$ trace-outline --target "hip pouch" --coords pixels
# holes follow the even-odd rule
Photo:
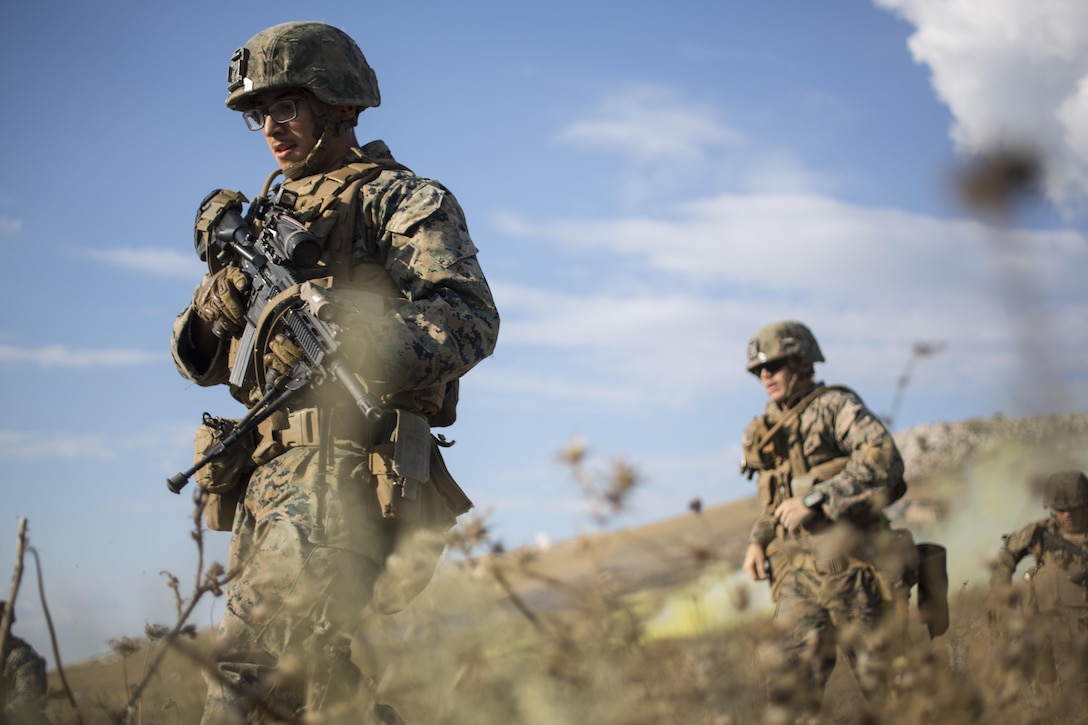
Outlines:
[[[457,516],[469,510],[473,506],[471,501],[450,474],[440,454],[438,444],[430,433],[428,421],[424,416],[399,409],[391,443],[375,446],[370,455],[370,469],[376,483],[378,500],[382,516],[409,526],[447,530],[455,524]]]
[[[391,443],[376,446],[370,453],[369,464],[382,516],[395,528],[393,550],[375,587],[373,605],[377,611],[388,613],[399,611],[426,587],[433,575],[446,543],[446,534],[456,523],[456,517],[472,508],[472,503],[449,473],[441,456],[438,441],[431,436],[427,419],[420,415],[397,410],[398,419]]]
[[[243,495],[250,476],[256,467],[252,459],[256,441],[254,432],[235,443],[194,473],[193,479],[204,493],[204,520],[209,529],[230,532],[238,505]],[[218,417],[205,413],[194,439],[194,462],[200,460],[234,430],[238,420]]]

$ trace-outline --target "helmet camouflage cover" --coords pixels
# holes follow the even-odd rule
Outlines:
[[[305,88],[325,104],[375,107],[380,104],[380,95],[375,75],[358,46],[347,34],[335,27],[319,22],[290,22],[273,26],[258,33],[232,55],[228,75],[228,97],[225,104],[232,110],[244,111],[253,106],[255,95],[271,89],[294,87]]]
[[[824,362],[824,357],[814,336],[807,326],[800,322],[791,320],[786,320],[769,324],[758,330],[748,342],[747,351],[747,371],[757,375],[758,368],[767,363],[791,357],[796,357],[805,362],[811,363]]]
[[[1043,482],[1043,505],[1054,509],[1065,510],[1088,505],[1088,478],[1081,471],[1071,470],[1051,474]]]

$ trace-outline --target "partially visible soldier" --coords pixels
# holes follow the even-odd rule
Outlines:
[[[1088,648],[1088,479],[1082,471],[1066,470],[1049,474],[1041,483],[1044,505],[1050,509],[1050,516],[1036,521],[1004,537],[992,571],[990,587],[991,614],[999,615],[1003,604],[1012,601],[1009,596],[1013,574],[1022,560],[1031,555],[1035,565],[1027,571],[1028,591],[1025,613],[1040,626],[1049,646],[1045,647],[1036,671],[1040,683],[1061,685],[1063,690],[1085,696],[1088,691],[1088,671],[1075,655],[1075,647]]]
[[[266,701],[291,714],[304,709],[329,722],[399,721],[386,705],[368,715],[353,711],[358,693],[367,689],[351,659],[351,639],[368,604],[377,596],[397,545],[419,527],[444,532],[470,504],[445,470],[429,428],[453,422],[459,378],[494,351],[500,321],[461,207],[449,189],[398,164],[383,141],[359,145],[354,132],[360,113],[381,103],[376,77],[355,41],[340,29],[319,22],[291,22],[264,29],[235,51],[229,65],[226,105],[265,141],[278,169],[266,182],[261,204],[278,189],[320,245],[319,263],[301,273],[345,302],[340,320],[344,375],[354,375],[384,411],[378,422],[365,417],[335,381],[318,390],[305,389],[262,424],[256,444],[235,467],[219,466],[226,480],[199,482],[211,494],[230,493],[234,485],[245,487],[241,505],[226,505],[227,527],[233,526],[226,601],[203,720],[204,725],[261,721],[254,699]],[[197,225],[210,269],[174,325],[173,355],[180,374],[201,386],[229,384],[231,395],[252,409],[274,381],[288,381],[304,355],[272,312],[257,322],[257,351],[241,350],[249,282],[234,258],[216,258],[211,237],[221,217],[247,200],[236,192],[218,192],[201,205]],[[422,577],[377,603],[385,610],[405,604],[429,578],[443,544],[434,536],[418,569]],[[256,370],[239,380],[231,379],[235,361],[252,354]],[[248,221],[257,234],[264,223],[255,199]],[[297,301],[299,290],[292,288],[279,297]],[[269,189],[281,172],[286,179]]]
[[[836,648],[842,645],[865,696],[874,697],[882,688],[884,663],[877,637],[871,636],[881,622],[890,593],[877,565],[892,571],[903,567],[882,559],[894,552],[882,510],[905,493],[904,463],[890,433],[854,392],[841,386],[827,386],[814,379],[814,364],[825,360],[813,333],[803,323],[789,320],[771,323],[756,332],[747,347],[747,371],[758,377],[770,399],[764,414],[753,421],[743,434],[743,472],[759,472],[758,489],[762,511],[751,531],[742,568],[755,580],[770,580],[777,618],[784,631],[785,673],[769,673],[768,689],[772,701],[812,714],[819,710],[825,685],[836,663]]]
[[[9,632],[0,661],[0,700],[3,704],[3,710],[0,716],[0,725],[43,725],[49,722],[44,714],[47,686],[45,661],[29,643]],[[0,613],[7,603],[0,601]],[[11,621],[15,622],[15,614],[12,610]]]

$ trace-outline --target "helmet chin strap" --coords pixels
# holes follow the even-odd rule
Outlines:
[[[296,180],[325,170],[329,160],[324,158],[329,143],[334,139],[352,130],[356,124],[356,118],[334,120],[328,106],[315,98],[308,93],[310,106],[312,110],[319,133],[318,141],[304,159],[289,166],[283,170],[285,178],[289,180]]]
[[[802,371],[798,370],[798,364],[791,360],[788,365],[792,373],[781,407],[785,409],[796,402],[795,396],[798,398],[803,396],[798,395],[798,387],[804,384],[805,387],[800,391],[802,394],[807,393],[814,378],[814,374],[809,371]]]

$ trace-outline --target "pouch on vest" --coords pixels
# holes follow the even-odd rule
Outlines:
[[[774,467],[774,445],[773,440],[765,440],[770,429],[765,416],[758,416],[753,419],[746,428],[741,437],[742,454],[741,473],[747,474],[750,479],[753,472],[769,470]]]
[[[256,467],[252,459],[256,438],[254,433],[241,439],[194,473],[193,479],[204,492],[204,519],[209,529],[220,531],[231,531],[235,513],[250,476]],[[215,446],[234,430],[237,420],[215,417],[205,413],[194,439],[194,461],[199,461]]]
[[[370,469],[375,479],[378,498],[383,517],[397,520],[407,525],[447,530],[454,525],[457,516],[472,508],[472,502],[450,474],[439,451],[438,444],[430,434],[426,418],[407,411],[397,411],[398,421],[392,437],[393,443],[376,446],[370,455]]]
[[[418,507],[409,502],[418,502],[420,485],[430,479],[430,449],[433,444],[426,417],[404,410],[397,410],[395,424],[390,443],[376,446],[370,455],[370,467],[376,481],[378,498],[383,518],[414,520]]]

